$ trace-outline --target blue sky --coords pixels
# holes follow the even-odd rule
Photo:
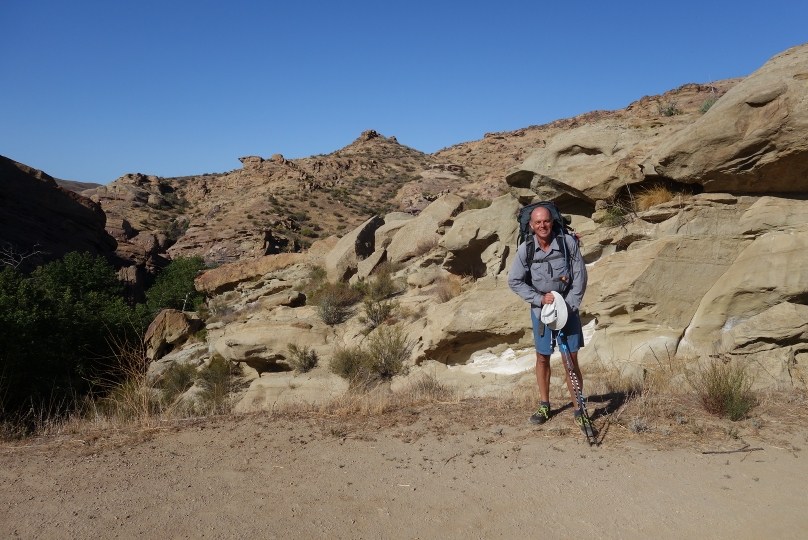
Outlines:
[[[5,0],[0,3],[0,153],[60,178],[105,183],[131,171],[170,177],[238,169],[238,156],[281,153],[290,158],[330,152],[352,142],[364,129],[373,129],[425,152],[482,137],[485,132],[515,129],[593,110],[621,108],[644,95],[660,93],[683,84],[748,75],[776,53],[808,40],[808,2],[686,1],[675,3],[631,2],[455,1],[294,1],[74,1]]]

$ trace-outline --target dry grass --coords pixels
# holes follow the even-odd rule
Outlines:
[[[415,246],[413,253],[413,257],[417,258],[428,253],[438,246],[440,238],[437,234],[434,237],[423,239]]]
[[[674,199],[676,195],[664,185],[659,184],[646,188],[639,193],[638,193],[635,201],[638,211],[644,211],[654,206],[668,202]]]
[[[435,281],[435,285],[432,291],[440,302],[444,303],[461,294],[462,290],[460,279],[453,275],[451,276],[442,276]]]
[[[743,419],[754,405],[756,401],[755,395],[751,391],[753,379],[749,372],[749,367],[737,360],[729,360],[711,359],[706,366],[699,365],[695,371],[688,374],[687,380],[694,389],[701,403],[706,411],[735,421]]]

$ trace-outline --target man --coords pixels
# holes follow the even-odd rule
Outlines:
[[[569,307],[568,319],[562,330],[567,340],[574,371],[583,393],[583,382],[577,359],[577,350],[585,345],[578,311],[587,285],[587,271],[576,240],[572,237],[554,233],[552,216],[547,208],[540,206],[532,210],[529,225],[534,234],[519,246],[508,277],[509,288],[530,304],[536,353],[536,376],[541,398],[539,409],[529,418],[532,424],[542,424],[548,420],[550,415],[549,389],[551,373],[550,360],[559,331],[545,327],[540,321],[542,306],[554,303],[553,291],[561,293]],[[586,435],[595,436],[594,427],[579,409],[572,383],[568,374],[567,384],[575,409],[574,414],[575,422]],[[526,261],[528,242],[535,242],[535,253],[532,261]]]

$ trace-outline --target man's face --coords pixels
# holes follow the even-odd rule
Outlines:
[[[543,207],[537,207],[531,214],[530,226],[534,233],[542,240],[546,242],[550,241],[552,233],[552,219],[548,209]]]

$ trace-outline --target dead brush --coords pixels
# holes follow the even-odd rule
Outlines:
[[[441,303],[445,303],[461,294],[462,290],[460,279],[455,276],[452,275],[448,276],[442,276],[436,279],[434,287],[432,291],[439,301]]]
[[[675,194],[664,185],[658,184],[646,188],[638,193],[636,197],[636,205],[638,211],[644,211],[654,206],[669,202],[675,198]]]
[[[711,358],[706,366],[700,365],[692,372],[687,373],[687,380],[696,393],[704,409],[710,413],[736,421],[743,419],[756,402],[755,396],[751,390],[754,381],[747,365],[737,360]]]

